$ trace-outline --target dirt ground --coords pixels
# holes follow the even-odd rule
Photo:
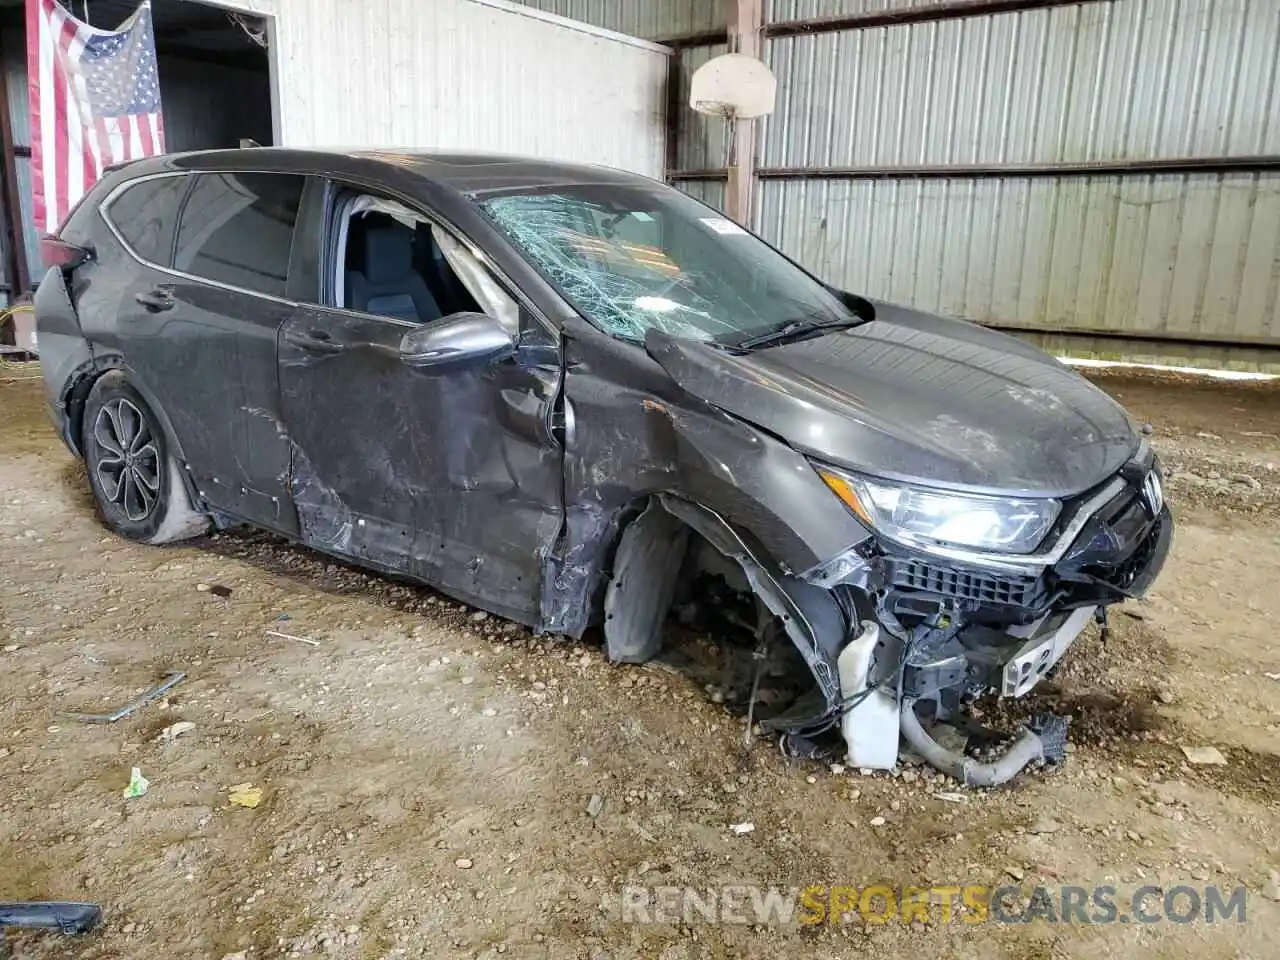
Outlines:
[[[35,365],[0,367],[0,899],[85,899],[104,904],[105,927],[90,938],[11,935],[16,957],[335,957],[704,958],[855,955],[1041,958],[1272,958],[1280,955],[1280,647],[1280,388],[1149,377],[1101,377],[1098,381],[1152,427],[1180,524],[1171,561],[1149,600],[1124,607],[1105,646],[1092,632],[1029,707],[1072,713],[1072,753],[1059,772],[1031,771],[1001,791],[966,791],[917,766],[869,777],[816,761],[788,761],[765,736],[744,747],[742,721],[680,672],[605,664],[598,646],[540,639],[428,591],[369,575],[260,535],[227,533],[173,548],[143,547],[109,535],[94,517],[83,472],[48,428]],[[1247,887],[1246,922],[1142,923],[794,923],[624,923],[622,887],[876,885],[1115,886],[1123,897],[1140,886]],[[113,725],[86,726],[66,714],[122,704],[174,668],[188,676],[168,697]],[[246,782],[264,791],[256,809],[229,805],[228,787]],[[1226,765],[1189,766],[1182,746],[1217,746]],[[123,799],[132,766],[151,780],[145,796]],[[172,741],[159,733],[181,720],[195,727]],[[315,640],[315,645],[263,635],[269,628]]]

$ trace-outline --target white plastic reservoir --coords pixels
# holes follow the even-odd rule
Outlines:
[[[879,640],[879,626],[872,621],[862,621],[860,635],[844,648],[837,662],[842,697],[847,703],[851,697],[860,697],[860,702],[845,713],[840,727],[847,747],[847,759],[850,766],[873,769],[892,769],[897,763],[899,744],[899,712],[895,694],[880,688],[866,694],[873,655]]]

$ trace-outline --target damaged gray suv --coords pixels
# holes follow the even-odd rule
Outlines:
[[[999,761],[985,764],[941,748],[927,730],[983,693],[1024,696],[1108,606],[1144,592],[1163,564],[1174,529],[1155,456],[1118,405],[1074,372],[1019,341],[974,325],[877,302],[828,286],[734,222],[666,185],[615,170],[506,157],[247,149],[151,158],[110,171],[44,246],[48,269],[35,301],[49,407],[68,447],[83,459],[104,521],[120,535],[156,544],[247,523],[368,567],[410,577],[539,631],[576,637],[599,625],[611,660],[636,664],[661,655],[681,612],[719,597],[754,660],[791,656],[795,695],[776,702],[748,704],[763,725],[789,735],[842,737],[852,764],[892,767],[903,737],[929,761],[969,783],[1000,783],[1032,760],[1061,756],[1063,722],[1034,722]]]

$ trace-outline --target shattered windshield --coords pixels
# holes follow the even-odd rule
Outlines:
[[[797,323],[836,323],[855,319],[849,310],[822,285],[746,230],[677,190],[658,185],[581,185],[485,198],[479,204],[530,262],[541,271],[582,315],[609,334],[639,340],[653,327],[675,336],[732,344]]]

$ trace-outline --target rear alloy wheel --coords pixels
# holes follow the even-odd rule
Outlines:
[[[90,484],[103,519],[114,532],[131,539],[156,544],[195,536],[207,530],[208,518],[193,509],[176,460],[169,453],[166,435],[149,407],[120,371],[111,371],[96,381],[86,402],[82,443]]]
[[[138,408],[128,400],[122,397],[110,401],[98,409],[93,429],[94,438],[100,449],[94,468],[99,487],[108,501],[122,510],[130,523],[144,523],[150,519],[159,502],[161,481],[160,455],[150,426]]]

